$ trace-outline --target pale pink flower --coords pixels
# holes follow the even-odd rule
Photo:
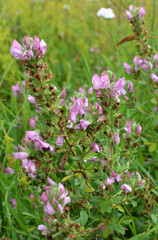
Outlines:
[[[30,126],[34,128],[35,128],[35,119],[32,117],[29,122]]]
[[[110,184],[114,183],[115,180],[114,177],[109,177],[111,178],[107,178],[106,183],[108,185],[112,185]]]
[[[88,129],[87,128],[91,123],[88,121],[86,121],[82,119],[80,121],[81,128],[84,130]]]
[[[132,189],[129,185],[125,184],[123,184],[122,183],[121,188],[125,190],[125,193],[131,192],[132,190]]]
[[[56,184],[49,176],[47,179],[48,183],[52,186],[55,186]]]
[[[105,185],[102,183],[101,182],[100,187],[103,189],[105,189]]]
[[[15,173],[14,169],[10,168],[11,167],[7,167],[5,168],[3,173],[8,173],[12,175]]]
[[[115,133],[113,137],[115,141],[116,144],[118,145],[120,142],[119,133]]]
[[[92,143],[91,146],[93,147],[92,152],[98,152],[99,153],[100,152],[99,147],[97,143]]]
[[[142,128],[140,124],[138,124],[137,128],[137,132],[135,133],[140,134],[141,134],[142,130]]]
[[[133,72],[133,68],[132,70],[131,66],[124,62],[123,65],[125,69],[128,74],[132,74]]]
[[[121,179],[122,175],[120,174],[116,176],[116,178],[117,182],[121,182]]]
[[[126,127],[124,129],[127,133],[131,134],[131,121],[129,121],[126,123]]]
[[[152,73],[151,76],[151,78],[153,82],[157,82],[158,84],[158,76],[154,73]]]
[[[61,146],[63,146],[63,137],[61,136],[59,136],[56,142],[56,145]]]
[[[66,89],[64,87],[63,90],[61,94],[61,98],[65,98],[66,94]]]
[[[15,40],[14,40],[12,45],[10,49],[11,53],[15,58],[16,59],[21,59],[23,56],[23,52],[22,51],[23,49],[21,45]]]

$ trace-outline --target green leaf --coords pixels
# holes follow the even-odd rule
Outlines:
[[[155,106],[157,103],[157,102],[156,98],[152,98],[151,101]]]
[[[120,223],[127,225],[132,222],[133,218],[130,216],[124,216],[120,219]]]
[[[122,225],[118,224],[113,224],[114,229],[115,231],[120,233],[124,235],[125,233],[124,227]]]
[[[137,203],[133,200],[131,198],[130,203],[134,206],[132,207],[137,207]]]
[[[111,213],[112,211],[112,206],[110,206],[110,201],[106,201],[103,199],[100,201],[101,213],[108,212],[106,213]]]
[[[87,223],[88,219],[88,215],[86,211],[82,211],[80,212],[80,216],[82,219],[82,225],[85,225]]]
[[[80,218],[77,219],[76,222],[81,224],[83,226],[87,223],[88,219],[88,215],[86,211],[85,212],[84,210],[80,212]]]
[[[117,208],[120,212],[124,212],[124,210],[122,206],[119,205],[114,207]]]
[[[111,230],[109,226],[105,228],[103,232],[103,237],[106,238],[108,237],[111,232]]]
[[[157,225],[157,221],[158,223],[157,219],[157,215],[153,214],[151,214],[151,218],[154,224]]]
[[[157,150],[157,143],[152,143],[154,144],[150,145],[149,150],[149,152],[153,152]]]

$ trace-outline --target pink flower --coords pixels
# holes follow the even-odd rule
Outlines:
[[[44,211],[46,215],[54,215],[55,213],[55,211],[53,207],[49,201],[47,201],[47,202],[44,206]]]
[[[88,93],[91,94],[93,93],[93,88],[91,86],[88,90]]]
[[[70,111],[70,113],[69,120],[75,123],[76,123],[76,118],[79,113],[81,116],[85,114],[87,113],[85,112],[87,112],[83,102],[82,103],[82,99],[80,98],[78,98],[74,103],[71,108]]]
[[[115,141],[116,144],[118,145],[120,142],[119,133],[115,133],[113,137]]]
[[[124,62],[123,65],[125,69],[128,74],[132,74],[133,72],[133,68],[132,70],[131,66]]]
[[[102,107],[97,103],[99,102],[95,102],[95,105],[98,111],[98,114],[102,114]]]
[[[30,126],[34,128],[35,128],[35,119],[32,117],[29,122]]]
[[[17,203],[17,201],[15,199],[11,198],[10,200],[12,207],[15,207]]]
[[[29,155],[29,153],[23,152],[19,152],[17,153],[13,153],[14,158],[24,160],[22,159],[27,159],[27,158]]]
[[[99,153],[100,152],[99,147],[97,143],[92,143],[91,146],[93,147],[92,152],[98,152]]]
[[[93,88],[97,90],[99,89],[103,89],[110,88],[110,81],[108,75],[109,74],[102,75],[101,78],[96,74],[92,77]]]
[[[137,128],[137,132],[135,133],[140,134],[141,134],[142,130],[142,128],[140,124],[138,124]]]
[[[63,137],[61,136],[59,136],[56,142],[56,145],[61,146],[63,146]]]
[[[133,16],[130,11],[126,10],[126,14],[129,20],[130,20],[134,17]]]
[[[11,53],[15,58],[16,59],[21,59],[23,57],[22,46],[15,40],[14,40],[12,45],[10,49]]]
[[[34,54],[32,50],[26,50],[25,52],[24,50],[23,57],[24,60],[29,60],[34,57]]]
[[[41,42],[37,36],[34,37],[33,46],[33,50],[34,50],[36,55],[41,53],[42,51],[42,54],[45,54],[47,49],[47,46],[44,40],[42,38]]]
[[[66,89],[64,87],[63,90],[61,94],[61,98],[65,98],[66,94]]]
[[[144,7],[140,7],[138,20],[142,20],[142,18],[145,14],[146,12]]]
[[[48,200],[48,198],[45,192],[41,195],[41,199],[45,204]]]
[[[157,107],[154,108],[154,113],[156,113],[157,109]]]
[[[82,119],[80,121],[81,128],[84,130],[88,129],[87,128],[91,123],[88,121],[86,121]]]
[[[47,179],[48,183],[52,186],[55,186],[56,184],[52,179],[48,177]]]
[[[154,73],[152,73],[151,76],[151,78],[153,82],[157,82],[158,84],[158,76]]]
[[[103,189],[105,189],[105,185],[102,183],[101,182],[100,187]]]
[[[61,213],[63,213],[63,209],[62,205],[58,203],[58,211]]]
[[[113,90],[115,90],[117,92],[123,89],[123,88],[125,84],[125,79],[123,78],[119,78],[118,80],[114,85]]]
[[[131,134],[131,121],[128,121],[126,124],[126,127],[123,129],[130,134]]]
[[[132,190],[132,189],[129,185],[125,184],[123,184],[122,183],[121,188],[125,190],[125,193],[131,192]]]
[[[14,169],[10,168],[11,167],[7,167],[5,168],[3,173],[8,173],[12,175],[15,173]]]
[[[49,231],[45,225],[41,224],[42,225],[39,225],[37,229],[41,231],[42,231],[42,235],[48,235],[50,231]]]
[[[114,183],[115,179],[114,181],[114,177],[109,177],[111,178],[107,178],[106,183],[108,185],[112,185],[110,184]]]
[[[30,95],[28,95],[28,101],[32,104],[37,105],[37,102],[36,102],[34,97]]]
[[[116,178],[117,182],[121,182],[121,174],[119,175],[117,175]]]
[[[84,95],[85,94],[85,90],[81,87],[79,88],[79,92],[83,94]]]
[[[136,92],[135,91],[133,87],[133,83],[130,81],[128,81],[128,84],[127,88],[128,88],[130,93]]]

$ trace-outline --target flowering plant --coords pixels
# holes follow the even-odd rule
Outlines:
[[[127,95],[133,94],[135,90],[131,81],[127,82],[124,77],[119,78],[110,70],[102,72],[101,76],[94,74],[92,78],[92,84],[89,96],[84,96],[85,92],[81,88],[79,95],[68,98],[66,89],[64,87],[61,93],[56,87],[52,75],[43,59],[46,52],[46,43],[35,36],[34,39],[29,36],[23,38],[23,47],[15,39],[11,48],[11,53],[16,59],[20,59],[25,68],[25,74],[28,78],[26,85],[28,99],[36,116],[29,119],[30,127],[22,140],[13,156],[20,165],[19,177],[20,181],[19,187],[21,191],[26,190],[30,196],[24,199],[30,202],[32,207],[38,216],[33,234],[41,239],[74,239],[78,240],[89,239],[133,239],[132,236],[136,235],[145,237],[149,235],[154,239],[156,235],[156,219],[155,196],[153,186],[148,177],[142,178],[141,174],[135,170],[132,164],[136,161],[139,144],[139,138],[143,131],[142,125],[133,119],[127,119],[121,110],[128,98]],[[128,17],[131,22],[142,21],[143,11],[130,6]],[[143,60],[140,65],[146,72],[150,71],[152,64],[148,61]],[[10,200],[13,208],[12,213],[17,219],[16,210],[17,200],[12,198]],[[133,68],[124,64],[128,72],[133,73]],[[135,62],[138,68],[138,57]],[[24,237],[25,233],[19,232]],[[35,216],[22,212],[29,216]],[[32,218],[26,220],[31,222]]]

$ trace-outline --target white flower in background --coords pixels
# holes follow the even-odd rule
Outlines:
[[[70,10],[70,6],[65,4],[63,5],[63,9]]]
[[[97,12],[97,16],[100,17],[104,17],[106,19],[111,19],[115,18],[115,14],[111,8],[102,8]]]

